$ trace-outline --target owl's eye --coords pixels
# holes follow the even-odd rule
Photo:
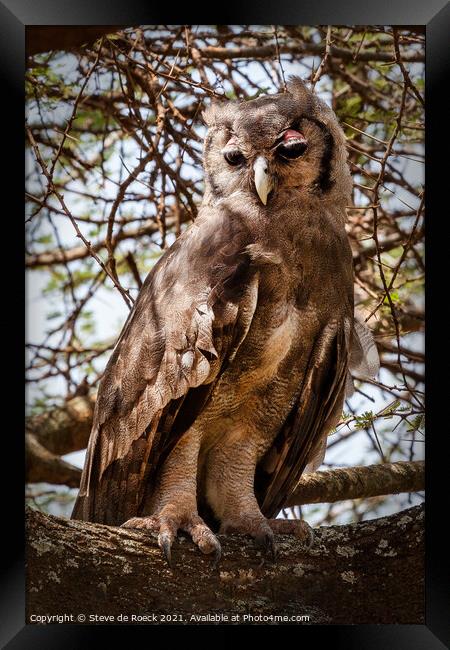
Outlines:
[[[306,151],[307,145],[307,141],[304,135],[297,131],[290,129],[284,133],[283,139],[276,149],[278,155],[285,159],[291,160],[299,157]]]
[[[226,161],[231,165],[236,166],[243,163],[245,159],[244,155],[237,149],[233,149],[224,152],[224,156]]]
[[[279,156],[288,160],[295,159],[299,157],[306,151],[307,145],[306,140],[296,141],[292,140],[281,144],[277,148],[277,152]]]

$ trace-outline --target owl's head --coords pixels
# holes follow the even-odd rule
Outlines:
[[[212,202],[223,199],[237,191],[247,193],[269,207],[274,200],[283,200],[283,196],[294,192],[300,196],[328,199],[342,206],[349,203],[352,184],[347,162],[347,154],[344,134],[333,111],[312,92],[299,77],[294,77],[289,80],[286,93],[262,96],[252,100],[236,102],[228,101],[214,102],[204,111],[203,116],[208,129],[204,147],[204,161],[207,201]]]

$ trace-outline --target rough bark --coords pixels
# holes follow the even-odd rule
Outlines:
[[[38,442],[48,450],[57,455],[63,455],[86,448],[91,429],[95,400],[95,395],[90,396],[78,396],[66,402],[63,406],[54,408],[48,412],[30,417],[26,420],[26,430],[35,436]]]
[[[425,489],[425,461],[400,461],[393,463],[385,463],[367,466],[357,466],[350,468],[341,468],[325,471],[320,471],[302,476],[295,491],[288,501],[286,505],[291,506],[316,503],[329,503],[349,499],[365,498],[405,492],[417,492]]]
[[[388,517],[349,525],[317,528],[315,544],[309,551],[298,541],[289,537],[278,537],[278,560],[274,563],[255,548],[253,541],[241,536],[220,536],[224,554],[218,569],[212,571],[209,558],[202,556],[189,540],[183,539],[175,543],[173,553],[175,567],[172,571],[166,565],[153,537],[141,532],[58,518],[31,510],[27,511],[27,621],[35,622],[32,616],[67,615],[66,622],[84,622],[76,616],[86,616],[85,623],[119,623],[118,615],[128,616],[126,623],[148,622],[159,623],[256,623],[289,622],[266,619],[245,620],[244,616],[308,616],[310,623],[360,624],[369,623],[421,624],[424,620],[424,506],[418,506]],[[228,621],[190,617],[228,615]],[[114,617],[110,619],[91,619],[90,615]],[[162,616],[179,616],[175,621]],[[133,620],[133,616],[150,618]]]
[[[27,433],[25,437],[26,451],[26,483],[33,483],[45,482],[58,485],[66,485],[70,487],[78,487],[81,479],[81,470],[49,451],[43,446],[39,442],[34,434]]]

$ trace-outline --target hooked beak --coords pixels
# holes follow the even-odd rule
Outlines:
[[[268,162],[263,156],[259,156],[255,161],[253,166],[254,172],[254,178],[256,190],[261,201],[265,206],[267,203],[267,199],[270,192],[273,188],[273,184],[272,179],[268,172]]]

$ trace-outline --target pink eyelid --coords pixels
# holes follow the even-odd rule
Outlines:
[[[303,142],[307,142],[305,136],[301,133],[297,131],[292,129],[288,129],[283,135],[283,141],[287,141],[291,139],[295,139]]]
[[[237,146],[237,138],[234,136],[232,136],[228,142],[226,144],[224,148],[228,148],[233,146]]]

